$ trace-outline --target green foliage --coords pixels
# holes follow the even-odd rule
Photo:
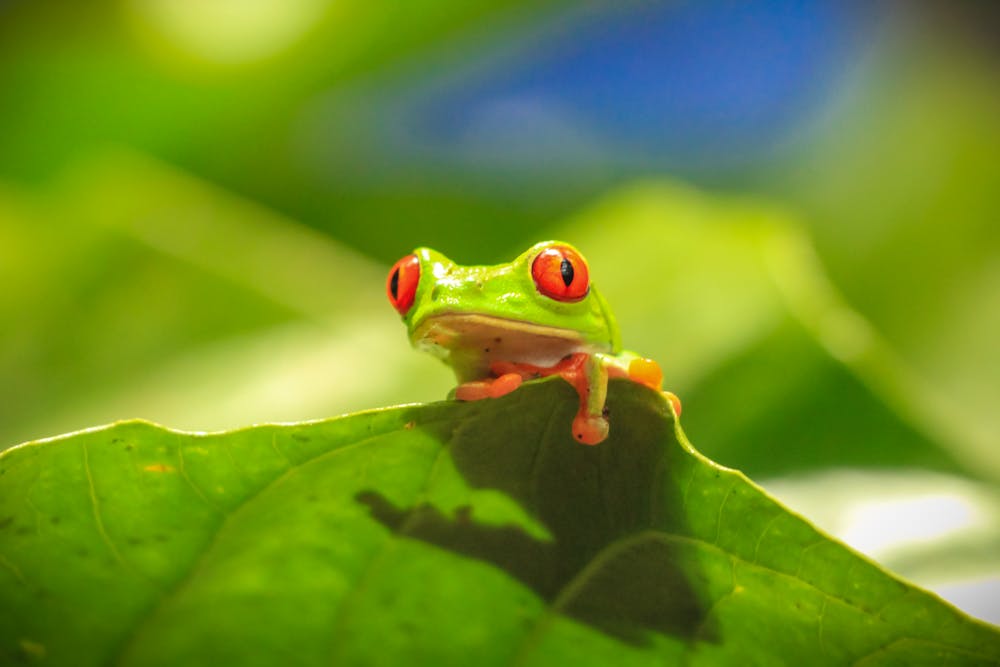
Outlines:
[[[437,400],[453,383],[447,368],[412,351],[382,293],[386,264],[417,245],[432,245],[465,264],[504,261],[544,237],[562,237],[581,247],[622,325],[625,344],[663,364],[667,386],[685,399],[685,427],[709,457],[744,471],[814,520],[846,537],[848,521],[887,515],[882,492],[898,483],[907,497],[950,501],[949,530],[875,551],[880,563],[958,600],[946,585],[982,586],[969,608],[996,622],[1000,534],[999,383],[1000,235],[996,234],[1000,99],[993,62],[936,19],[924,35],[913,11],[860,42],[879,46],[845,54],[851,71],[818,105],[806,134],[791,130],[772,158],[731,174],[676,173],[635,183],[615,166],[622,157],[596,144],[573,171],[540,151],[530,170],[513,172],[487,155],[471,170],[395,144],[409,130],[386,107],[443,89],[475,90],[518,59],[519,46],[565,24],[564,4],[493,0],[397,3],[350,0],[330,3],[283,46],[241,62],[213,61],[211,50],[229,38],[270,40],[251,23],[213,20],[240,3],[97,2],[0,4],[0,85],[13,104],[0,105],[0,359],[0,446],[129,417],[141,416],[184,429],[222,429],[260,421],[309,419],[401,402]],[[94,437],[91,464],[110,454],[99,435],[120,431],[167,439],[168,451],[150,454],[149,466],[190,446],[192,479],[200,485],[197,447],[262,436],[266,429],[194,440],[134,424],[9,453],[3,461],[44,454],[59,460],[25,496],[0,476],[0,527],[0,542],[49,539],[38,553],[0,550],[0,576],[35,582],[33,590],[4,580],[0,625],[10,635],[0,660],[54,658],[103,641],[125,656],[161,650],[154,632],[106,615],[136,609],[139,591],[151,601],[197,559],[214,562],[205,542],[239,495],[274,478],[250,470],[224,485],[215,515],[156,486],[178,480],[179,471],[136,470],[150,497],[94,467],[100,501],[109,534],[131,570],[107,569],[95,532],[77,444]],[[469,486],[474,521],[552,541],[552,518],[539,517],[539,503],[470,483],[456,467],[455,484]],[[336,577],[304,560],[261,568],[268,580],[243,579],[235,609],[267,608],[276,582],[331,591]],[[578,635],[582,661],[613,645],[615,664],[637,648],[571,614],[556,613],[551,628]],[[520,583],[517,613],[529,621],[550,599],[477,552],[455,568],[478,568],[471,589],[501,576]],[[342,506],[379,512],[370,540],[419,500],[386,492]],[[207,645],[210,633],[240,632],[226,616],[202,610],[173,629]],[[946,663],[933,646],[906,640],[868,660]],[[777,596],[760,618],[785,624],[777,610],[802,599],[794,582],[764,574]],[[273,610],[275,629],[305,633],[310,609],[295,601]],[[462,517],[443,491],[409,524]],[[153,499],[152,518],[175,511],[168,533],[130,524]],[[300,0],[238,6],[249,15],[271,5],[293,14],[327,5]],[[474,619],[491,607],[458,597],[453,616]],[[413,583],[413,595],[446,596],[448,580]],[[651,631],[651,643],[682,652],[680,635]],[[573,109],[554,109],[555,117],[586,134]],[[424,421],[418,433],[453,442],[444,422],[433,432]],[[189,552],[155,540],[183,532]],[[695,642],[694,658],[724,650],[708,641]],[[363,639],[383,629],[375,615],[370,630],[340,626]],[[710,185],[711,193],[677,185],[685,175]],[[432,543],[410,540],[407,553],[426,554]],[[730,650],[751,631],[727,629]],[[741,599],[733,594],[718,604],[719,618]],[[30,629],[32,623],[60,629],[56,639]],[[61,606],[61,592],[82,591],[75,604]],[[769,627],[760,637],[792,641]],[[749,582],[754,569],[740,565],[736,574]],[[824,618],[845,610],[829,600]],[[704,600],[728,585],[720,576]],[[569,449],[565,461],[595,453]],[[292,456],[307,446],[290,440]]]
[[[528,384],[502,399],[472,403],[447,402],[373,411],[314,423],[262,426],[218,434],[186,435],[136,420],[16,447],[0,455],[0,658],[6,661],[41,659],[54,665],[385,664],[648,664],[739,665],[749,664],[1000,664],[1000,635],[852,552],[779,505],[738,472],[719,467],[693,451],[659,395],[622,380],[611,383],[611,439],[596,447],[579,446],[569,435],[576,394],[558,379]]]

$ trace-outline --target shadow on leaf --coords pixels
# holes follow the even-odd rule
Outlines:
[[[588,624],[609,635],[634,644],[645,644],[651,631],[691,640],[718,641],[717,630],[708,620],[706,604],[697,587],[701,576],[693,562],[678,556],[676,544],[663,538],[665,533],[683,533],[679,491],[665,483],[663,472],[680,451],[673,435],[673,424],[654,393],[625,382],[614,382],[608,395],[613,435],[596,448],[575,443],[568,430],[576,404],[570,387],[525,387],[486,410],[473,410],[457,429],[441,436],[456,468],[471,488],[501,491],[548,528],[552,541],[532,536],[523,526],[490,524],[477,520],[474,503],[447,513],[427,501],[410,508],[398,507],[375,490],[364,490],[355,496],[377,521],[399,534],[498,566],[531,588],[557,612]],[[549,424],[524,424],[519,417],[525,401],[552,401]]]

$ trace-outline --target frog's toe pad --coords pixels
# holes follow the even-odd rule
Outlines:
[[[609,423],[604,417],[588,415],[584,413],[581,413],[576,416],[573,423],[572,430],[574,438],[579,442],[589,445],[595,445],[601,443],[607,438],[609,431]]]
[[[659,364],[654,360],[642,357],[633,359],[629,364],[628,371],[628,377],[633,381],[657,390],[661,389],[663,376]]]

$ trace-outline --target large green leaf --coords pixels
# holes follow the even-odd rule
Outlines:
[[[256,427],[220,434],[181,434],[144,422],[127,422],[14,448],[0,455],[0,653],[3,660],[46,658],[46,664],[483,664],[811,664],[1000,664],[1000,635],[845,548],[769,498],[738,472],[718,467],[691,449],[658,394],[626,382],[612,382],[609,401],[613,435],[599,447],[580,447],[569,435],[576,397],[568,384],[553,380],[528,385],[501,400],[472,403],[447,402],[380,410],[314,423]]]

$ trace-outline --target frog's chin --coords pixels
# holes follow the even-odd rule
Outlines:
[[[568,354],[584,351],[588,352],[599,351],[594,345],[587,343],[577,331],[481,314],[445,314],[430,316],[418,323],[411,336],[414,345],[437,356],[452,365],[461,379],[486,377],[491,361],[513,361],[541,366],[552,366]]]

